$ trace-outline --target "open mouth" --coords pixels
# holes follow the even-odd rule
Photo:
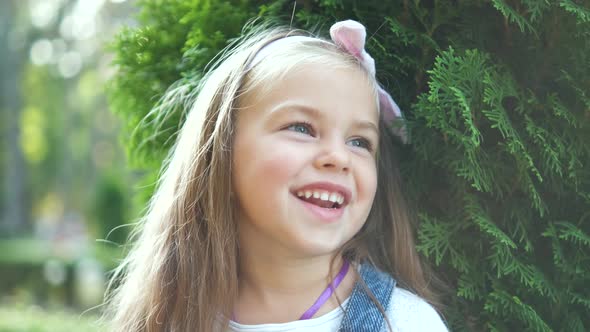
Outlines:
[[[345,198],[342,194],[335,192],[330,193],[326,191],[299,191],[295,193],[299,199],[311,204],[318,206],[322,208],[331,209],[338,209],[342,208],[345,204]]]

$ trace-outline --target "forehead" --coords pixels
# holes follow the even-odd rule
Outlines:
[[[361,69],[348,66],[323,66],[319,64],[305,64],[291,70],[279,78],[270,82],[264,82],[252,87],[243,97],[240,103],[242,107],[255,109],[263,113],[268,113],[282,104],[299,104],[317,110],[324,115],[337,119],[351,119],[361,121],[370,121],[377,124],[378,118],[378,110],[376,92],[367,75]]]

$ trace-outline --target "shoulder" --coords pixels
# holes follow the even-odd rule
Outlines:
[[[448,331],[442,319],[435,309],[423,299],[409,291],[399,287],[394,288],[388,310],[388,315],[394,331],[404,332],[407,331],[426,331],[439,332]]]

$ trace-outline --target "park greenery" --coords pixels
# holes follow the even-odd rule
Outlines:
[[[154,180],[190,105],[176,105],[162,110],[161,99],[172,85],[186,87],[189,95],[216,54],[242,33],[245,23],[269,22],[313,30],[326,37],[328,27],[337,20],[354,19],[364,23],[368,31],[368,51],[376,60],[378,78],[405,112],[412,142],[400,149],[406,194],[417,214],[418,249],[448,286],[440,291],[445,304],[444,315],[453,331],[582,331],[590,330],[590,179],[590,3],[582,0],[441,0],[355,1],[343,0],[263,1],[141,0],[138,27],[125,29],[118,35],[112,47],[118,72],[108,87],[112,109],[124,122],[125,145],[132,165],[147,172],[143,201],[152,193]],[[149,112],[159,106],[161,113]]]
[[[128,228],[113,229],[132,220],[134,214],[131,196],[133,179],[126,166],[124,155],[119,143],[117,118],[108,109],[103,87],[113,70],[110,64],[112,54],[105,51],[105,46],[122,24],[133,24],[133,5],[122,0],[30,0],[28,1],[0,1],[0,167],[0,306],[0,331],[101,331],[96,323],[100,311],[97,306],[102,302],[108,271],[116,265],[121,256],[119,245],[125,242]]]

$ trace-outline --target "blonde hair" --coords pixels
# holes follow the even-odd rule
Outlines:
[[[234,125],[235,112],[239,109],[240,96],[255,88],[256,94],[270,90],[270,82],[305,64],[318,63],[327,66],[361,68],[354,57],[325,42],[294,43],[271,54],[250,69],[249,64],[260,49],[274,40],[303,32],[281,28],[259,29],[237,41],[222,53],[213,69],[201,81],[197,89],[198,95],[186,117],[170,155],[165,162],[156,191],[135,233],[134,246],[112,278],[107,304],[107,319],[111,321],[115,331],[208,331],[226,329],[238,289],[238,255],[235,204],[231,180]],[[402,197],[392,140],[382,122],[378,165],[379,184],[371,213],[361,231],[345,244],[340,253],[353,262],[369,261],[382,270],[391,274],[403,285],[429,301],[434,301],[414,246],[410,219]],[[161,103],[185,103],[186,89],[177,85]],[[374,88],[377,99],[377,82],[367,73],[367,83]]]

